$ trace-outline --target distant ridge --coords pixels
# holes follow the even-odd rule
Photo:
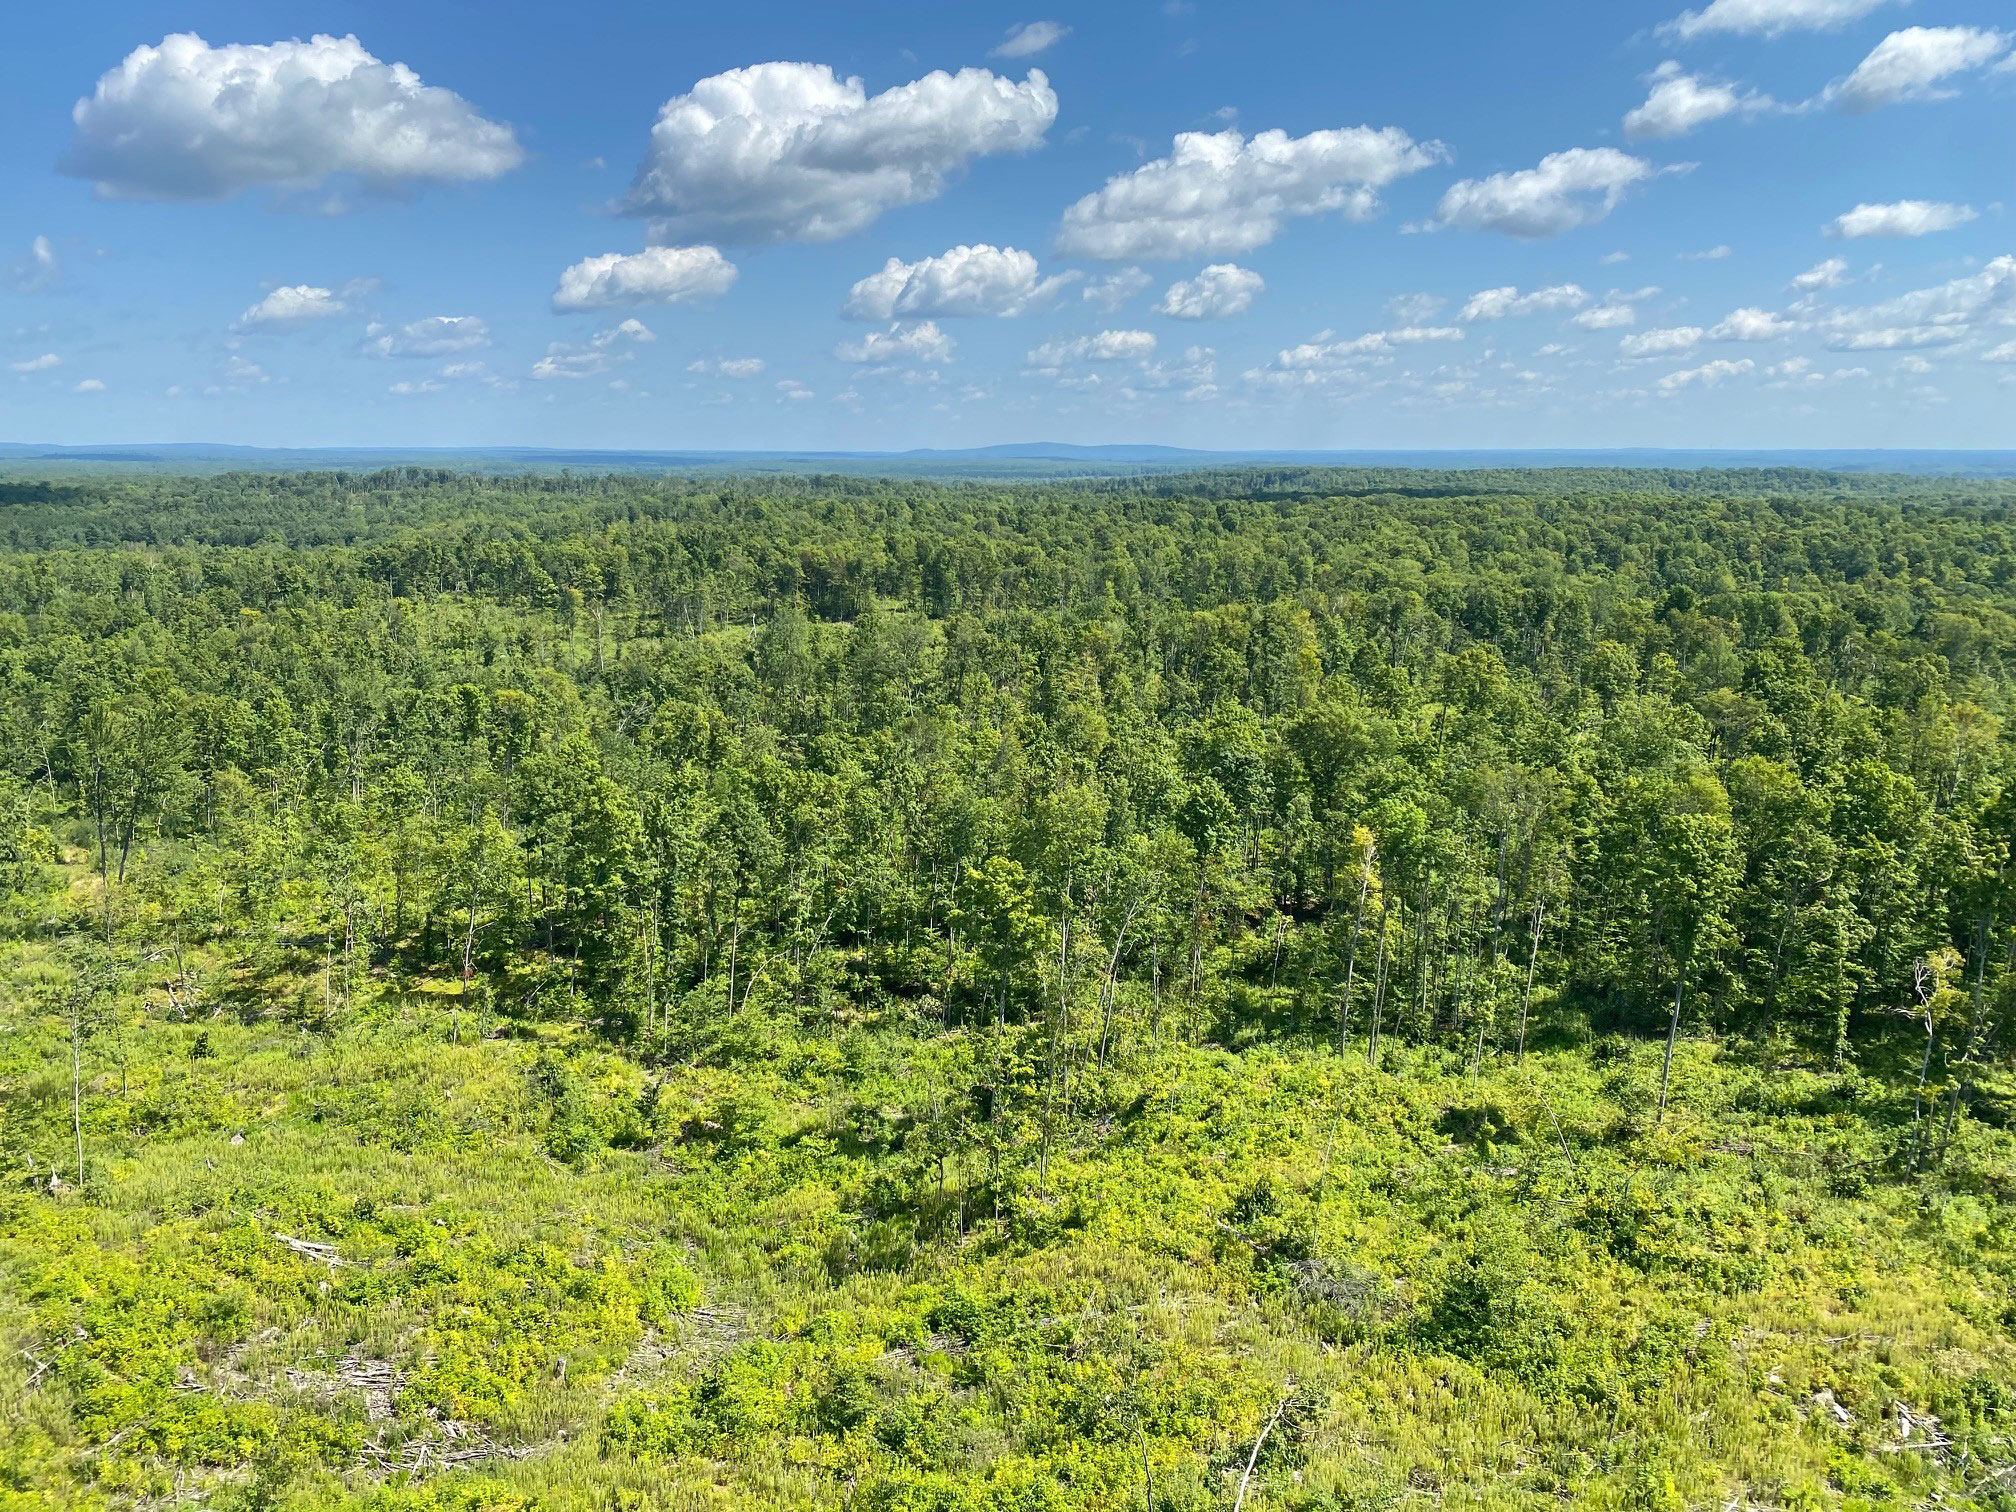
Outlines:
[[[1590,449],[1309,450],[1281,449],[1214,451],[1153,444],[1085,444],[1039,441],[953,449],[921,448],[899,451],[754,451],[581,449],[526,447],[398,447],[276,448],[201,442],[65,445],[0,442],[0,467],[17,476],[38,470],[83,471],[94,467],[163,468],[190,471],[372,469],[405,465],[486,471],[540,472],[565,468],[607,472],[763,473],[994,477],[1100,475],[1256,466],[1345,467],[1439,471],[1520,468],[1647,468],[1664,470],[1794,468],[1827,472],[2016,477],[2016,450]]]

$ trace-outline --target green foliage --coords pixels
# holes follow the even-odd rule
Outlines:
[[[2016,499],[2006,485],[1772,475],[1383,475],[1289,471],[1021,486],[376,474],[8,485],[0,500],[0,1092],[0,1507],[564,1508],[1191,1509],[1275,1506],[1996,1506],[2016,1457],[2016,878]]]

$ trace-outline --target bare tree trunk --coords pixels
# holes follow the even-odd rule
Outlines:
[[[1528,1022],[1544,914],[1544,902],[1536,902],[1534,906],[1533,923],[1529,948],[1529,960],[1522,997],[1519,1026],[1517,1061],[1522,1064],[1526,1049]]]
[[[1256,1439],[1241,1479],[1235,1503],[1234,1512],[1239,1512],[1243,1507],[1257,1460],[1266,1440],[1279,1420],[1293,1394],[1292,1385],[1289,1394],[1283,1397]]]
[[[1667,1106],[1670,1075],[1681,1017],[1686,970],[1686,964],[1684,958],[1677,970],[1675,996],[1663,1058],[1657,1121],[1662,1123]]]
[[[1347,952],[1347,972],[1338,1014],[1338,1046],[1341,1056],[1348,1046],[1349,1018],[1352,992],[1355,974],[1355,959],[1359,943],[1363,914],[1368,894],[1371,873],[1369,863],[1361,875],[1361,884],[1354,910],[1351,935]]]
[[[70,1030],[73,1078],[73,1129],[78,1187],[82,1189],[85,1178],[84,1146],[81,1125],[81,1042],[84,995],[80,984],[72,989]]]
[[[1376,1067],[1388,977],[1389,916],[1393,905],[1390,892],[1382,900],[1382,909],[1379,921],[1379,946],[1376,969],[1375,997],[1373,1006],[1367,1053],[1368,1063]]]

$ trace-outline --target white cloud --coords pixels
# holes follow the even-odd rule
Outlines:
[[[938,362],[949,361],[956,347],[953,339],[943,333],[935,321],[926,320],[915,323],[895,323],[886,331],[871,332],[856,340],[841,343],[833,353],[840,361],[852,363]]]
[[[1154,280],[1140,267],[1129,267],[1093,280],[1082,291],[1083,298],[1103,313],[1111,314],[1148,288]]]
[[[405,65],[381,63],[352,36],[215,47],[186,32],[134,50],[73,107],[74,134],[61,171],[92,181],[100,198],[217,201],[258,186],[305,190],[336,174],[353,174],[381,186],[414,180],[491,180],[518,166],[524,155],[510,127],[489,121],[453,91],[426,85]]]
[[[596,347],[606,347],[628,341],[643,344],[654,343],[657,339],[656,334],[640,321],[632,316],[596,333],[590,339],[590,345]]]
[[[1734,33],[1773,37],[1797,30],[1831,30],[1860,19],[1891,0],[1716,0],[1701,10],[1687,12],[1661,27],[1661,33],[1684,41],[1715,33]]]
[[[1967,339],[1970,333],[1963,325],[1925,325],[1921,326],[1873,328],[1841,331],[1829,336],[1827,344],[1834,350],[1859,351],[1905,350],[1953,345]]]
[[[35,357],[21,360],[10,363],[10,370],[16,373],[25,374],[51,370],[62,365],[62,359],[57,353],[45,353]]]
[[[1929,288],[1913,291],[1852,314],[1878,324],[1969,324],[1993,317],[2005,320],[2016,314],[2016,256],[2006,255],[1994,259],[1978,271]]]
[[[1615,329],[1634,324],[1636,320],[1636,311],[1632,304],[1618,300],[1612,300],[1581,312],[1573,317],[1572,324],[1581,329],[1592,331]]]
[[[739,271],[714,246],[653,247],[635,254],[611,253],[585,259],[564,270],[551,300],[554,310],[565,313],[627,306],[686,303],[723,294],[735,283]]]
[[[1387,302],[1386,309],[1395,321],[1404,326],[1421,326],[1431,321],[1447,306],[1447,300],[1439,296],[1423,292],[1397,295]]]
[[[366,329],[365,354],[376,357],[429,358],[480,348],[489,345],[490,332],[486,322],[477,316],[432,316],[395,328],[374,323]]]
[[[1178,133],[1170,155],[1118,176],[1065,210],[1057,245],[1064,254],[1108,260],[1230,256],[1254,250],[1279,236],[1286,219],[1338,211],[1362,221],[1378,209],[1377,191],[1397,179],[1440,162],[1448,155],[1440,143],[1417,143],[1402,130],[1361,127],[1317,131],[1296,139],[1276,129],[1248,138],[1236,130]]]
[[[94,394],[106,391],[107,385],[102,381],[96,378],[85,378],[76,384],[73,391],[78,394]]]
[[[1325,369],[1388,355],[1396,348],[1435,342],[1460,341],[1466,336],[1460,327],[1409,327],[1392,330],[1372,332],[1343,341],[1330,340],[1327,333],[1321,334],[1313,341],[1279,351],[1270,366],[1284,371]]]
[[[1794,277],[1789,287],[1793,292],[1807,293],[1838,288],[1848,282],[1849,265],[1846,259],[1835,256]]]
[[[429,394],[444,391],[448,385],[438,380],[430,378],[416,381],[403,379],[388,386],[388,393],[401,396],[411,396]]]
[[[1737,360],[1718,359],[1696,368],[1672,373],[1660,379],[1657,384],[1661,391],[1671,393],[1695,385],[1712,387],[1729,378],[1745,375],[1755,370],[1756,363],[1748,358]]]
[[[1981,354],[1983,361],[1994,363],[2016,363],[2016,339],[2013,339]]]
[[[1578,285],[1571,283],[1539,289],[1522,296],[1515,286],[1506,286],[1478,292],[1466,303],[1458,318],[1465,322],[1475,322],[1540,313],[1576,309],[1587,303],[1591,296]]]
[[[1965,26],[1944,27],[1910,27],[1884,37],[1848,77],[1828,92],[1847,110],[1862,113],[1899,101],[1947,99],[1952,91],[1937,88],[1941,81],[1988,64],[2009,49],[2010,37],[2005,33]]]
[[[805,401],[815,399],[817,394],[801,382],[791,379],[785,379],[777,382],[774,387],[784,401]]]
[[[1003,41],[991,50],[989,56],[1006,59],[1018,59],[1037,55],[1047,50],[1072,33],[1072,27],[1054,21],[1045,20],[1021,24],[1010,28]]]
[[[950,176],[979,156],[1038,148],[1057,114],[1057,99],[1042,71],[1032,70],[1021,84],[978,68],[933,73],[870,98],[858,78],[839,79],[828,65],[773,61],[704,78],[661,108],[647,156],[621,209],[652,218],[655,242],[715,241],[732,244],[833,240],[863,229],[888,210],[936,198]]]
[[[232,327],[239,330],[288,328],[343,314],[347,309],[345,302],[331,289],[316,286],[295,285],[276,287],[238,317]]]
[[[498,390],[509,390],[517,388],[515,382],[499,378],[481,359],[446,363],[438,370],[440,379],[452,381],[468,381],[481,383]]]
[[[1726,244],[1720,244],[1703,250],[1676,253],[1676,259],[1683,261],[1716,261],[1725,260],[1733,256],[1733,248]]]
[[[1027,353],[1024,366],[1041,370],[1058,368],[1068,363],[1083,361],[1124,361],[1145,359],[1153,354],[1158,343],[1151,332],[1136,330],[1106,330],[1093,335],[1048,342]]]
[[[1655,329],[1623,337],[1620,341],[1619,349],[1622,356],[1628,359],[1641,359],[1674,355],[1690,350],[1701,341],[1705,333],[1702,328],[1693,326]]]
[[[760,376],[765,370],[766,365],[764,359],[757,357],[744,358],[717,359],[701,358],[689,364],[687,371],[695,374],[733,379],[746,379]]]
[[[1900,350],[1955,345],[1983,331],[2016,325],[2016,255],[1996,258],[1978,271],[1869,306],[1841,311],[1831,318],[1826,329],[1827,345],[1837,350]]]
[[[1229,317],[1247,311],[1266,286],[1261,274],[1230,263],[1206,265],[1194,279],[1176,281],[1166,291],[1155,311],[1171,318],[1198,320]]]
[[[1863,203],[1838,217],[1824,229],[1828,236],[1850,239],[1869,237],[1916,237],[1954,229],[1977,218],[1977,212],[1969,206],[1919,200],[1907,200],[1888,204]]]
[[[1871,377],[1870,370],[1862,367],[1836,369],[1830,372],[1818,371],[1809,357],[1795,357],[1762,370],[1763,376],[1775,380],[1769,386],[1775,388],[1810,388]],[[1930,371],[1930,365],[1917,361],[1915,371]]]
[[[1708,332],[1708,339],[1716,341],[1756,342],[1775,340],[1803,329],[1798,323],[1757,307],[1743,307],[1732,312]]]
[[[1647,161],[1608,147],[1568,150],[1547,156],[1535,168],[1458,182],[1444,193],[1437,216],[1441,224],[1476,230],[1492,230],[1524,239],[1557,235],[1603,220],[1616,206],[1628,189],[1654,176],[1656,169]]]
[[[9,281],[17,291],[26,293],[39,292],[55,287],[61,280],[60,264],[49,237],[37,234],[32,240],[27,256],[14,264],[8,271]]]
[[[1677,62],[1663,63],[1650,77],[1652,88],[1645,102],[1623,118],[1625,136],[1633,140],[1673,138],[1734,114],[1755,114],[1774,105],[1768,96],[1740,91],[1733,86],[1686,73]]]
[[[880,271],[855,283],[841,313],[851,318],[884,321],[897,317],[1018,316],[1045,305],[1079,276],[1073,273],[1042,278],[1035,256],[1021,249],[978,244],[957,246],[940,255],[908,263],[892,256]]]
[[[585,344],[558,342],[549,344],[547,354],[534,364],[530,374],[535,380],[577,379],[600,375],[618,364],[635,360],[634,346],[654,342],[657,336],[638,320],[631,318],[595,333]]]

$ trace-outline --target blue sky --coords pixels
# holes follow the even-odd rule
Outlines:
[[[208,440],[277,445],[487,445],[861,449],[1045,439],[1232,447],[2016,446],[2016,18],[2005,0],[1703,0],[1703,4],[1151,0],[1047,7],[613,4],[139,3],[25,7],[0,70],[0,439],[51,442]]]

